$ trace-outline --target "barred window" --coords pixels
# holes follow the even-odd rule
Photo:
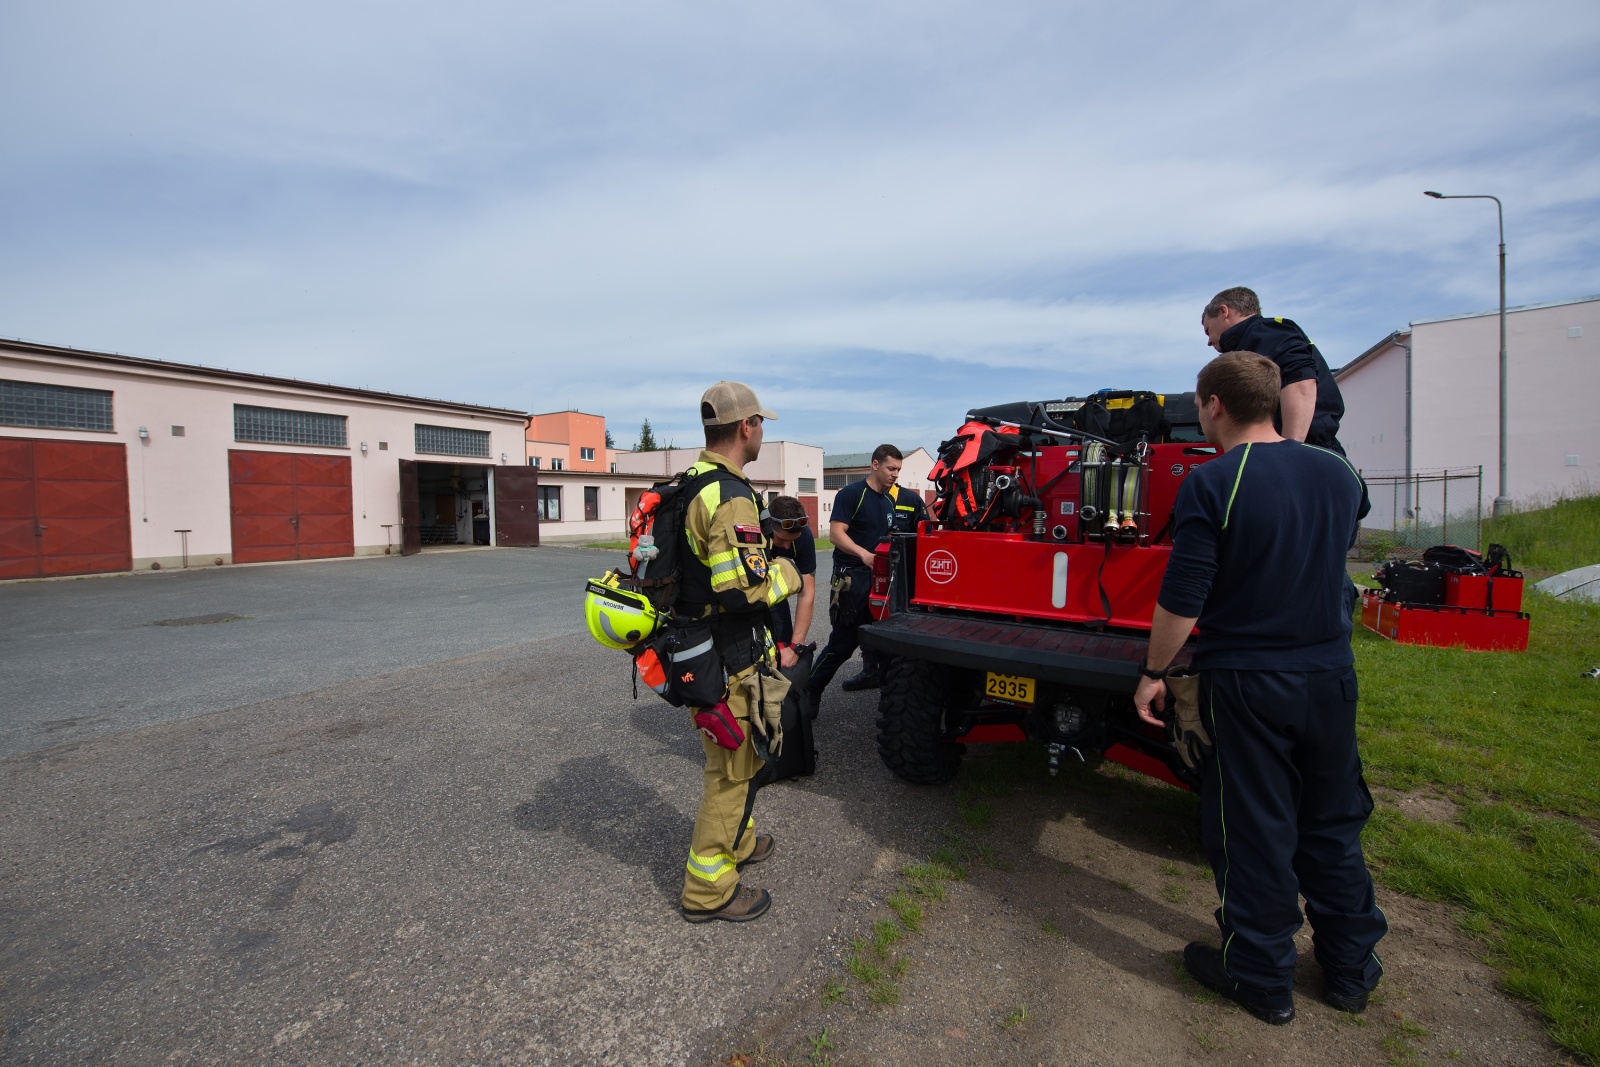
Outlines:
[[[847,483],[847,474],[842,473],[824,473],[824,490],[833,490],[842,489]]]
[[[69,429],[113,432],[113,393],[108,391],[0,379],[0,424],[23,427]]]
[[[817,491],[817,480],[814,478],[805,478],[803,477],[798,479],[798,492],[802,494],[815,494]]]
[[[490,435],[488,431],[465,429],[424,424],[415,424],[415,451],[420,454],[430,454],[485,458],[490,457]]]
[[[246,442],[320,446],[325,447],[347,447],[346,416],[322,413],[234,404],[235,441]]]

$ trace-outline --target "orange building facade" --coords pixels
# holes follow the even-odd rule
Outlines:
[[[605,439],[605,417],[573,410],[531,415],[525,432],[526,462],[542,470],[555,471],[606,472],[610,469]]]

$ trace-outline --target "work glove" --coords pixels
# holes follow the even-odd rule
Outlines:
[[[747,694],[752,732],[751,740],[756,752],[764,761],[780,754],[783,742],[782,709],[790,688],[789,680],[764,662],[741,681]]]
[[[1169,674],[1165,680],[1170,700],[1169,736],[1186,766],[1197,775],[1203,773],[1204,764],[1213,750],[1213,742],[1201,718],[1198,699],[1200,683],[1199,674]]]

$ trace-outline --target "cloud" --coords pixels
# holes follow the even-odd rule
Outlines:
[[[1422,188],[1499,193],[1506,200],[1514,302],[1593,293],[1600,212],[1595,53],[1600,15],[1590,3],[1487,4],[1369,3],[1298,9],[1260,3],[1105,5],[606,3],[583,5],[286,4],[257,10],[187,2],[128,5],[69,1],[0,8],[0,227],[0,334],[535,409],[603,409],[627,438],[646,415],[693,438],[692,407],[705,381],[743,375],[785,396],[784,435],[863,446],[878,421],[934,435],[978,392],[1041,397],[1112,384],[1178,387],[1206,355],[1195,318],[1212,291],[1243,282],[1307,326],[1336,365],[1407,320],[1480,308],[1496,300],[1490,205],[1425,200]]]

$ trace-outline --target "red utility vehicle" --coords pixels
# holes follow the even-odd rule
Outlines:
[[[898,776],[913,783],[942,783],[957,773],[967,742],[1043,742],[1052,774],[1064,758],[1106,757],[1176,785],[1195,784],[1166,735],[1138,720],[1131,701],[1171,543],[1171,512],[1184,477],[1219,453],[1200,433],[1192,394],[1108,392],[1085,398],[1001,405],[972,411],[955,438],[942,444],[932,475],[940,490],[932,518],[914,534],[893,535],[877,552],[871,606],[876,622],[861,629],[862,644],[892,657],[879,703],[878,746],[882,760]],[[1187,664],[1192,644],[1174,662]]]

